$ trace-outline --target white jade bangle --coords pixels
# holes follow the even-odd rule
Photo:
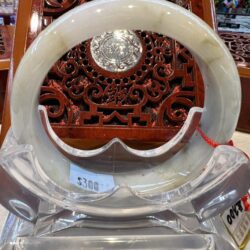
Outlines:
[[[30,47],[21,62],[15,76],[11,101],[11,107],[12,129],[19,143],[33,145],[37,157],[43,171],[55,184],[68,190],[72,188],[67,180],[71,161],[57,150],[49,139],[42,126],[38,108],[38,98],[42,81],[54,63],[68,50],[79,43],[107,31],[118,29],[140,30],[151,31],[163,34],[177,40],[190,50],[200,67],[205,83],[205,105],[201,120],[202,129],[209,137],[220,143],[229,141],[235,129],[240,110],[241,96],[240,79],[233,59],[225,45],[209,26],[192,13],[170,2],[158,0],[98,0],[78,7],[59,18],[41,33]],[[162,160],[155,168],[131,171],[127,173],[115,174],[116,182],[120,185],[125,185],[137,191],[146,191],[135,188],[146,186],[156,182],[165,184],[163,192],[184,183],[192,177],[189,176],[199,174],[213,151],[196,132],[189,143],[175,155],[169,159]],[[92,213],[91,206],[86,204],[74,209],[83,210],[87,213]],[[101,208],[94,211],[97,215],[109,214],[108,210]],[[126,209],[114,211],[112,216],[126,215]],[[57,204],[73,208],[67,202],[54,198]],[[134,211],[134,214],[146,213],[146,210]],[[91,160],[82,162],[87,165],[92,164]],[[153,166],[153,160],[147,164]],[[95,163],[99,160],[97,155]],[[160,210],[156,206],[154,210]],[[45,192],[50,193],[49,189]]]

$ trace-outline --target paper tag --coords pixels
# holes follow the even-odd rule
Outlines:
[[[82,189],[93,192],[98,193],[106,192],[112,190],[115,186],[113,176],[109,175],[101,174],[97,174],[86,170],[81,168],[77,165],[71,164],[70,169],[70,183]]]
[[[236,242],[239,246],[243,243],[250,230],[250,213],[246,211],[246,209],[244,203],[240,200],[233,206],[227,210],[226,210],[222,216],[224,222],[226,226],[234,238]]]

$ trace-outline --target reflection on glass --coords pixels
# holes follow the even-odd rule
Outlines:
[[[228,31],[242,33],[250,33],[250,0],[215,0],[216,11],[217,15],[218,29],[220,31]]]
[[[32,15],[30,22],[30,29],[32,33],[36,32],[38,28],[39,22],[39,17],[37,12],[34,12]]]
[[[18,4],[18,0],[0,0],[0,25],[15,25],[16,21],[16,13]]]

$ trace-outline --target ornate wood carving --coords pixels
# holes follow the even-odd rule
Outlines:
[[[233,56],[236,62],[239,66],[248,67],[250,68],[250,34],[239,33],[229,32],[220,32],[220,35],[225,42]]]
[[[5,54],[6,50],[5,48],[5,44],[3,38],[2,30],[0,30],[0,54],[1,56]]]
[[[45,0],[44,3],[44,16],[51,16],[54,18],[55,18],[63,14],[74,7],[78,5],[83,4],[92,0],[61,0],[63,1],[57,0]]]
[[[77,116],[85,111],[90,112],[84,105],[77,105],[84,100],[77,100],[77,96],[82,91],[82,87],[86,85],[86,81],[81,80],[78,85],[74,82],[70,81],[70,77],[65,77],[65,72],[61,75],[53,68],[50,72],[45,80],[44,85],[41,91],[41,102],[45,104],[48,108],[53,129],[66,143],[76,147],[97,147],[116,136],[126,140],[133,140],[138,142],[144,141],[143,146],[147,146],[152,147],[152,142],[161,143],[169,139],[178,132],[186,115],[188,107],[197,103],[203,104],[203,89],[202,78],[190,54],[180,45],[172,41],[170,44],[172,49],[176,46],[176,50],[172,57],[168,56],[167,67],[160,69],[159,74],[167,74],[168,82],[154,85],[149,93],[146,93],[147,101],[151,104],[149,116],[154,117],[150,119],[143,117],[142,121],[133,118],[132,127],[128,126],[128,117],[127,115],[125,125],[114,125],[117,121],[116,116],[113,120],[105,121],[107,125],[101,126],[96,124],[81,125],[83,122],[82,116]],[[87,2],[83,0],[20,0],[19,6],[15,40],[13,53],[14,59],[12,64],[14,73],[24,52],[40,31],[56,18],[73,7]],[[177,3],[191,10],[214,28],[212,0],[182,0]],[[174,109],[172,111],[175,116],[169,118],[169,114],[165,112],[164,117],[165,124],[158,126],[156,122],[160,119],[155,117],[155,114],[159,109],[161,102],[155,99],[159,94],[163,96],[164,100],[169,96],[169,103],[174,103],[175,95],[179,95],[180,104],[169,105]],[[4,117],[1,136],[1,142],[10,126],[9,97],[11,92],[12,80],[12,74],[9,79],[5,104]],[[77,79],[87,77],[86,71],[78,60],[75,67],[79,69],[78,74],[71,77]],[[71,68],[74,64],[67,66],[68,60],[67,56],[70,52],[59,61],[67,65],[60,65],[59,69],[66,70],[66,74],[70,75]],[[116,100],[121,99],[120,91],[116,90],[119,84],[115,86]],[[161,86],[169,86],[176,92],[167,92]],[[78,48],[82,48],[88,44],[89,41],[84,44],[78,45],[72,52]],[[111,114],[104,109],[100,112],[104,112],[105,118]],[[151,127],[147,127],[144,122],[148,120]],[[173,76],[168,75],[169,69],[173,71]],[[140,62],[138,67],[142,67],[144,58]],[[97,101],[90,107],[100,105]],[[104,77],[109,78],[104,72],[100,72]],[[181,96],[183,92],[190,92],[185,96]],[[63,79],[68,79],[65,83],[59,81]],[[128,93],[123,101],[128,101]],[[123,116],[126,114],[117,109]],[[183,108],[183,100],[187,100]],[[142,80],[137,84],[142,86]],[[97,121],[91,118],[92,123]],[[72,93],[73,99],[68,95]],[[171,41],[166,37],[166,42]],[[129,76],[132,76],[132,71],[130,71]],[[104,83],[100,86],[104,89]],[[122,76],[119,81],[126,77]],[[153,103],[149,98],[154,99]],[[79,72],[83,72],[82,77]],[[144,113],[146,108],[142,108]],[[146,144],[147,140],[151,144]],[[113,80],[118,81],[117,77]],[[148,34],[150,37],[154,34]],[[145,77],[149,78],[149,74]],[[194,83],[194,87],[190,86]],[[176,117],[180,117],[175,121]],[[153,41],[153,46],[156,46]],[[158,108],[154,107],[155,104]]]
[[[196,105],[201,106],[203,101],[199,97],[197,89],[195,85],[198,81],[197,68],[191,55],[184,47],[169,38],[146,32],[136,31],[144,46],[142,59],[136,67],[126,72],[120,73],[110,73],[99,68],[95,63],[90,54],[90,41],[85,42],[77,46],[57,62],[52,69],[45,80],[42,90],[41,103],[45,105],[49,112],[50,121],[62,125],[111,126],[116,125],[130,127],[139,126],[149,128],[160,128],[176,126],[181,126],[185,120],[188,112],[190,108]],[[50,100],[59,100],[55,103]]]
[[[242,104],[241,111],[237,127],[237,130],[250,133],[250,115],[249,117],[250,111],[250,70],[250,34],[243,33],[225,32],[220,32],[219,34],[224,41],[233,56],[238,67],[239,72],[241,77],[242,97]]]
[[[88,138],[110,139],[116,136],[126,141],[131,139],[163,142],[168,140],[177,133],[183,124],[191,107],[203,105],[203,85],[201,76],[191,54],[183,46],[169,38],[155,33],[135,31],[143,46],[142,58],[135,67],[125,72],[115,73],[108,72],[97,65],[91,56],[90,47],[91,40],[82,43],[75,47],[63,56],[53,67],[45,79],[41,92],[40,103],[46,106],[50,121],[57,134],[62,137],[79,138],[86,138],[86,132]],[[45,0],[44,5],[43,28],[56,18],[71,8],[88,1],[57,1]],[[185,1],[176,1],[186,8],[191,8],[191,2]],[[103,128],[103,133],[99,130]]]
[[[11,39],[10,35],[6,26],[0,26],[0,60],[3,60],[10,59],[11,51]]]

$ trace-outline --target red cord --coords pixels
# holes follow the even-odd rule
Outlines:
[[[206,143],[212,147],[215,148],[221,145],[223,144],[220,144],[210,138],[204,133],[200,127],[197,127],[197,130]],[[229,142],[224,145],[227,145],[234,146],[234,144],[232,140],[229,141]],[[247,157],[249,160],[250,158],[246,153],[242,151]]]
[[[200,127],[197,127],[197,131],[199,132],[201,136],[207,144],[213,147],[214,148],[215,148],[221,145],[221,144],[218,143],[210,138],[202,131]],[[234,146],[234,144],[232,140],[229,141],[229,142],[224,145],[227,145]]]
[[[219,144],[210,138],[202,131],[200,127],[197,127],[197,130],[206,143],[211,146],[215,148],[219,146]]]

